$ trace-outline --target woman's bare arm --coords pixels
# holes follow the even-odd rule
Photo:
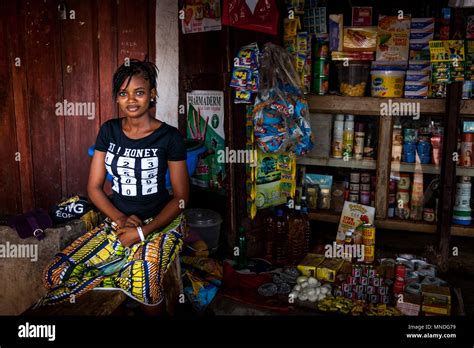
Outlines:
[[[94,151],[94,153],[91,164],[87,189],[89,198],[97,208],[113,221],[117,222],[122,220],[126,221],[127,216],[117,209],[112,203],[104,192],[103,187],[106,175],[106,170],[104,165],[105,159],[105,153],[100,151]]]
[[[143,233],[146,235],[162,227],[166,226],[174,220],[187,206],[189,198],[189,179],[186,162],[185,160],[181,161],[168,161],[168,166],[170,173],[170,179],[173,190],[173,197],[157,216],[147,225],[143,226]]]

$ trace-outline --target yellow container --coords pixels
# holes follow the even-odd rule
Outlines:
[[[297,265],[297,269],[301,272],[302,275],[309,277],[316,277],[318,265],[322,263],[324,259],[324,256],[319,254],[308,253],[304,259]]]
[[[405,71],[387,70],[371,70],[371,95],[374,97],[399,98],[403,97],[404,89],[405,75]]]

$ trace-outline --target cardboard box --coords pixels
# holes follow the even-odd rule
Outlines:
[[[308,253],[304,259],[297,265],[297,269],[302,273],[302,275],[309,277],[316,277],[317,271],[317,267],[325,260],[324,255],[318,254]]]
[[[336,276],[338,272],[342,266],[343,265],[344,261],[343,259],[333,258],[326,258],[317,268],[316,278],[319,280],[324,281],[333,282],[336,280]]]

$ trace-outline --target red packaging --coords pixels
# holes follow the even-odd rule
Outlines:
[[[371,26],[372,24],[372,7],[352,7],[352,26]]]
[[[404,282],[406,277],[406,266],[402,264],[397,264],[396,266],[396,270],[395,274],[396,278],[396,281]]]
[[[278,33],[279,13],[277,5],[275,0],[263,0],[257,1],[255,8],[251,9],[245,0],[224,0],[222,18],[222,24],[235,27],[267,33],[273,35],[277,35]]]

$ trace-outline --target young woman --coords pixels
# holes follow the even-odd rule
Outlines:
[[[106,221],[90,232],[81,237],[57,256],[47,267],[44,274],[44,284],[50,291],[39,303],[52,304],[68,300],[93,288],[121,289],[128,295],[149,308],[148,312],[161,313],[163,296],[162,283],[164,273],[177,255],[182,245],[183,217],[181,213],[188,201],[189,181],[186,164],[186,150],[183,138],[177,129],[154,118],[149,111],[153,106],[157,95],[156,88],[157,69],[153,63],[131,60],[129,64],[120,66],[113,77],[113,95],[125,117],[109,120],[102,125],[97,138],[89,176],[88,189],[89,198],[107,217]],[[113,195],[111,201],[102,188],[107,172],[113,176]],[[165,177],[169,168],[173,197],[169,195],[165,185]]]

